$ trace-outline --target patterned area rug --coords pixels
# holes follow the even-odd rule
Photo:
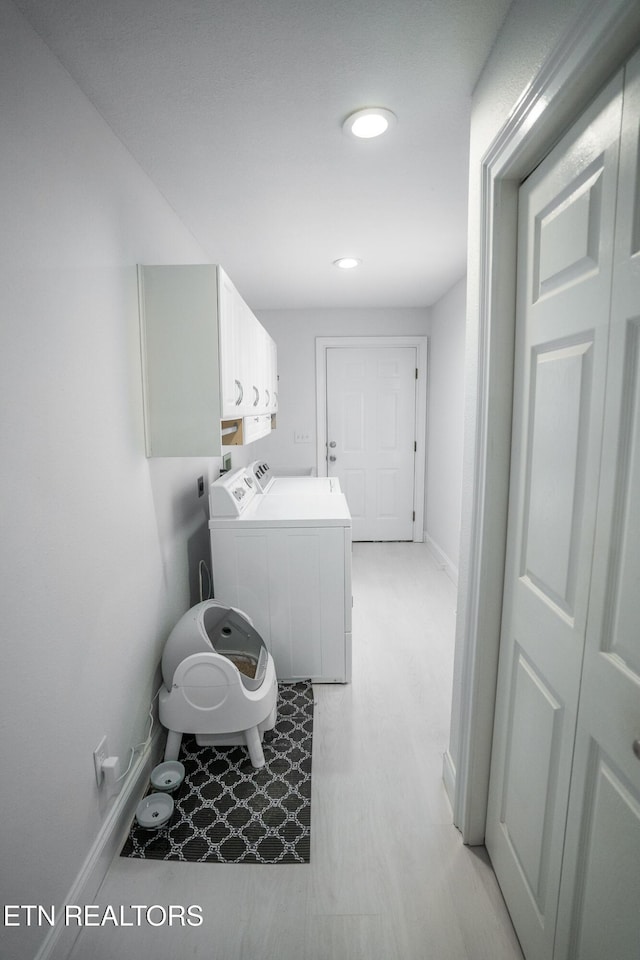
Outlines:
[[[279,684],[277,722],[274,730],[265,734],[263,746],[266,765],[256,771],[252,766],[245,747],[199,747],[192,736],[184,735],[179,759],[185,765],[185,780],[173,794],[175,808],[169,823],[157,830],[145,830],[134,821],[121,855],[126,857],[203,862],[248,863],[307,863],[310,858],[311,759],[313,716],[313,690],[310,682]]]

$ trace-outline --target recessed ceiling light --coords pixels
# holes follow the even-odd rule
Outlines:
[[[383,134],[397,122],[397,118],[393,112],[385,108],[377,107],[359,109],[347,117],[343,123],[343,131],[348,135],[360,139],[371,139]]]
[[[352,269],[360,265],[363,262],[359,259],[355,258],[346,257],[344,258],[340,258],[332,262],[337,267],[344,270]]]

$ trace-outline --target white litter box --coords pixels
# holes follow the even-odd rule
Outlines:
[[[195,734],[197,744],[215,746],[246,745],[253,767],[265,765],[262,743],[264,732],[274,727],[277,714],[277,680],[273,659],[249,618],[240,611],[214,600],[207,600],[191,608],[176,624],[166,643],[162,659],[163,686],[159,696],[159,720],[168,730],[164,761],[177,760],[183,733]]]

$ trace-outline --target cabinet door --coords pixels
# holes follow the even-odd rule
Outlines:
[[[259,395],[259,404],[261,411],[268,414],[269,410],[270,393],[269,386],[268,359],[269,355],[268,346],[269,337],[265,329],[260,326],[260,334],[258,340],[258,345],[257,366],[258,372],[257,376]]]
[[[264,386],[261,372],[262,342],[263,329],[249,308],[247,306],[244,319],[245,325],[246,346],[245,357],[247,367],[246,372],[249,388],[249,395],[248,412],[257,415],[264,412]]]
[[[278,405],[278,389],[277,366],[277,350],[275,342],[269,336],[268,349],[268,365],[269,387],[269,412],[277,413]]]
[[[242,414],[248,407],[249,398],[248,394],[249,390],[246,374],[243,368],[243,353],[245,346],[243,342],[244,316],[245,304],[224,271],[219,270],[219,293],[220,367],[222,417],[236,417]]]
[[[250,413],[258,415],[271,413],[273,409],[274,386],[272,374],[272,341],[265,329],[249,310],[247,320],[247,352],[248,364],[247,375],[250,386]]]

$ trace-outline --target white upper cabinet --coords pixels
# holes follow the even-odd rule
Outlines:
[[[224,442],[248,442],[247,438],[256,439],[270,429],[269,415],[277,410],[276,346],[225,274],[218,265],[178,265],[174,266],[139,266],[139,281],[147,456],[216,456],[222,453],[221,421],[251,419],[251,428],[243,430],[240,422],[237,436]]]

